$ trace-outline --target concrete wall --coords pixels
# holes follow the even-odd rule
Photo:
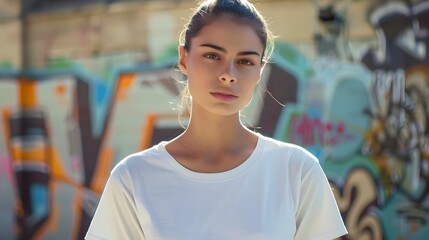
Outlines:
[[[31,14],[28,21],[28,38],[27,43],[28,47],[27,60],[30,66],[37,67],[43,67],[57,59],[83,59],[127,52],[132,52],[140,55],[141,61],[152,61],[164,53],[165,48],[176,44],[182,27],[189,16],[194,5],[193,1],[152,1],[145,4],[137,3],[123,3],[108,5],[92,5],[88,7],[75,9]],[[320,28],[315,20],[315,9],[310,1],[267,1],[254,1],[262,13],[266,15],[271,29],[277,37],[278,41],[304,45],[312,44],[314,31]],[[0,41],[0,61],[18,67],[21,62],[20,58],[21,28],[16,10],[11,10],[18,8],[17,3],[13,4],[7,0],[0,0],[0,4],[13,6],[4,7],[4,16],[8,16],[9,21],[0,21],[0,32],[3,37]],[[365,17],[370,1],[351,1],[347,17],[349,21],[349,37],[356,40],[371,38],[373,33]]]

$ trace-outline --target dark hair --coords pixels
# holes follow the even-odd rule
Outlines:
[[[202,29],[220,17],[224,17],[228,15],[232,16],[236,22],[251,26],[263,44],[264,51],[261,57],[261,61],[268,61],[274,49],[274,38],[268,28],[265,20],[256,8],[251,3],[246,0],[206,0],[201,3],[190,18],[180,36],[180,44],[183,45],[185,50],[189,52],[192,39],[199,34]],[[182,114],[190,113],[191,109],[191,105],[189,89],[187,83],[183,81],[184,87],[181,93],[181,102],[178,107],[183,111],[179,116],[179,123]]]
[[[251,3],[246,0],[207,0],[200,3],[199,7],[195,11],[182,32],[181,37],[181,43],[187,51],[189,51],[192,39],[199,33],[202,28],[211,23],[216,19],[225,15],[228,14],[235,18],[239,23],[247,24],[252,27],[260,39],[264,49],[262,59],[269,59],[273,50],[274,44],[272,34],[268,29],[266,21],[256,8]]]

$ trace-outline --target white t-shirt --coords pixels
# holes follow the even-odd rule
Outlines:
[[[144,151],[128,156],[114,168],[106,185],[97,209],[85,239],[102,239],[195,240],[224,240],[251,239],[288,240],[333,239],[347,233],[327,179],[317,159],[306,150],[298,146],[278,141],[259,135],[257,146],[249,158],[236,168],[220,173],[199,173],[191,171],[180,164],[166,151],[164,142]]]

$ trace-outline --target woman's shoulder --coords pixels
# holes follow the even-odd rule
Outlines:
[[[261,139],[265,142],[265,154],[274,156],[278,156],[289,161],[302,163],[305,162],[311,165],[315,163],[319,164],[319,160],[313,154],[303,147],[299,145],[292,143],[281,141],[273,138],[260,135]]]
[[[308,150],[301,146],[296,144],[283,141],[275,139],[271,137],[260,135],[261,139],[266,142],[266,148],[269,150],[273,151],[288,152],[297,154],[301,154],[307,156],[314,157],[314,155],[308,151]]]
[[[165,142],[162,142],[149,148],[138,152],[133,153],[128,155],[122,159],[116,164],[112,170],[112,175],[119,174],[119,175],[131,172],[139,171],[143,169],[148,168],[159,163],[161,159],[167,157],[162,149]]]

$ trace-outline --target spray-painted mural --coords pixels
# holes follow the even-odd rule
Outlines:
[[[282,114],[276,137],[303,145],[319,157],[336,193],[337,200],[350,234],[344,239],[427,239],[429,235],[429,194],[428,123],[428,105],[429,56],[428,45],[429,1],[424,1],[411,5],[397,2],[381,5],[370,14],[370,22],[377,33],[377,49],[370,48],[362,53],[360,62],[343,61],[339,56],[341,44],[332,44],[333,50],[319,56],[311,65],[312,74],[307,78],[298,103],[286,108]],[[339,38],[331,38],[334,43],[338,43]],[[330,31],[337,34],[342,31]],[[334,20],[339,18],[329,17]]]
[[[323,9],[320,19],[330,26],[330,37],[319,33],[315,39],[320,50],[317,59],[310,59],[288,44],[279,44],[272,63],[267,66],[262,82],[267,86],[257,90],[254,100],[244,114],[244,122],[265,135],[302,145],[318,157],[330,181],[349,233],[344,239],[428,239],[429,233],[429,92],[429,1],[407,5],[403,3],[389,3],[379,6],[370,13],[370,22],[378,34],[377,49],[369,45],[359,53],[359,60],[352,60],[343,49],[344,44],[337,44],[342,34],[340,16],[332,17],[333,10]],[[24,75],[10,68],[0,70],[0,207],[0,230],[2,239],[71,239],[82,239],[93,214],[109,172],[118,161],[130,153],[142,150],[162,140],[171,138],[181,132],[182,128],[173,109],[181,88],[175,80],[182,77],[174,68],[175,59],[174,55],[171,61],[166,60],[159,64],[116,64],[116,68],[101,77],[91,73],[82,65],[74,62],[28,71]]]

